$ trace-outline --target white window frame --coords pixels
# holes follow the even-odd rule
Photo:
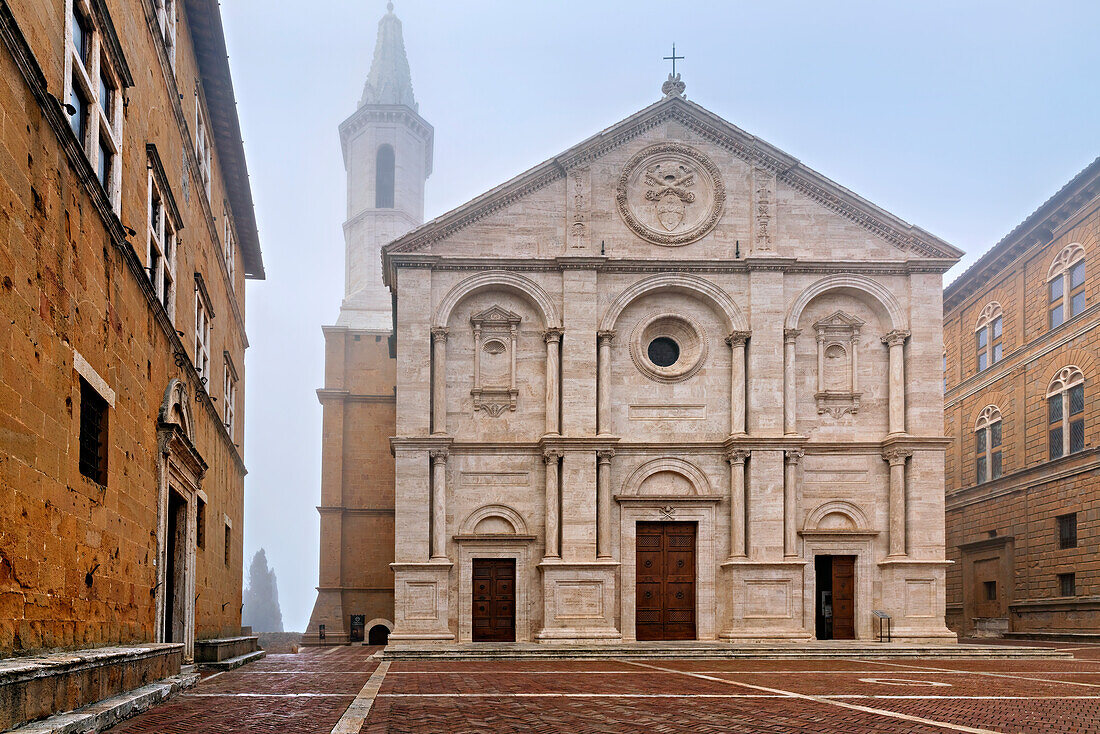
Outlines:
[[[232,438],[235,426],[237,387],[237,375],[234,367],[227,354],[224,361],[223,382],[223,421],[226,428]]]
[[[97,181],[101,183],[116,214],[120,212],[121,184],[123,106],[121,77],[115,60],[110,57],[94,12],[88,0],[66,0],[64,84],[64,102],[70,105],[75,93],[87,101],[86,126],[79,119],[74,130],[95,174]],[[74,39],[74,16],[77,12],[82,17],[88,27],[87,50],[87,62],[77,51]],[[102,150],[106,149],[109,180],[103,181],[99,176]],[[107,95],[103,94],[101,79],[107,81]]]
[[[195,152],[198,158],[201,182],[206,194],[207,200],[211,200],[212,190],[212,154],[211,130],[199,90],[196,86],[195,98],[196,102],[196,123]]]
[[[1000,304],[994,301],[984,307],[976,323],[975,330],[976,360],[978,372],[984,371],[1003,359],[1003,310]],[[980,343],[984,334],[985,344]],[[981,364],[984,355],[985,365]]]
[[[1082,447],[1075,452],[1071,452],[1071,426],[1076,416],[1081,415],[1080,420],[1084,421],[1085,410],[1071,415],[1071,409],[1069,396],[1072,389],[1078,386],[1084,387],[1085,380],[1082,370],[1073,364],[1060,369],[1049,384],[1046,396],[1047,400],[1047,419],[1048,451],[1050,460],[1061,458],[1074,453],[1078,453],[1084,449],[1084,441]],[[1049,435],[1053,428],[1061,428],[1062,450],[1060,456],[1054,456],[1050,451],[1050,440]],[[1051,398],[1059,397],[1061,404],[1061,413],[1060,424],[1051,421],[1049,412]]]
[[[224,224],[223,245],[223,258],[228,275],[231,288],[235,290],[235,250],[234,223],[230,214],[228,202],[223,202],[223,220]]]
[[[167,197],[156,179],[154,171],[150,166],[148,173],[146,269],[157,298],[164,306],[171,320],[175,323],[177,279],[176,275],[176,265],[178,245],[177,228],[170,215]],[[159,201],[159,209],[154,211],[154,204]]]
[[[211,359],[210,355],[212,331],[212,309],[196,284],[195,295],[195,344],[194,367],[201,377],[207,379],[205,384],[209,386]]]
[[[1083,275],[1080,285],[1074,287],[1071,281],[1071,272],[1079,263],[1084,269],[1085,249],[1080,243],[1071,243],[1062,249],[1054,259],[1048,271],[1047,281],[1048,319],[1048,328],[1053,329],[1070,320],[1087,308],[1087,303],[1077,310],[1073,309],[1073,296],[1076,291],[1084,297],[1085,279]],[[1053,298],[1053,289],[1056,282],[1061,286],[1061,299]],[[1054,323],[1054,311],[1061,307],[1061,320]]]
[[[176,46],[176,0],[153,0],[158,25],[161,35],[171,66],[175,70]]]
[[[976,468],[976,478],[978,484],[996,479],[1003,475],[1003,424],[1001,412],[997,406],[989,405],[981,411],[975,424]],[[994,446],[994,435],[995,425],[998,436],[998,440]]]

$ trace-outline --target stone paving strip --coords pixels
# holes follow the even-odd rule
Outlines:
[[[331,734],[357,734],[360,730],[369,713],[375,699],[384,680],[390,665],[389,661],[383,661],[373,673],[356,698],[349,706],[340,720],[332,730]]]
[[[695,677],[705,680],[722,681],[730,684],[811,701],[819,702],[828,705],[846,708],[872,714],[902,719],[911,722],[963,732],[970,734],[999,734],[996,730],[964,726],[922,717],[909,715],[883,709],[848,703],[833,699],[797,693],[789,691],[711,677],[703,674],[685,671],[677,671],[659,666],[633,661],[626,661],[630,664],[637,665],[659,671],[670,672],[676,672],[682,675]]]

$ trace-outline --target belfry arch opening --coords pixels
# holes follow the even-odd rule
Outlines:
[[[376,176],[375,185],[376,200],[375,208],[393,208],[395,197],[395,153],[393,147],[388,144],[383,144],[377,149],[375,171]]]

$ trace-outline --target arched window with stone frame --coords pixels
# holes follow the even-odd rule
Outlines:
[[[1048,271],[1047,281],[1048,285],[1048,300],[1049,328],[1053,329],[1082,312],[1086,306],[1085,285],[1085,250],[1080,243],[1072,243],[1061,250],[1054,259]]]
[[[1084,450],[1084,437],[1085,379],[1082,371],[1076,366],[1071,365],[1060,369],[1050,383],[1047,391],[1048,433],[1049,456],[1051,460]]]
[[[994,301],[985,306],[980,314],[975,326],[977,362],[979,373],[1001,360],[1003,353],[1002,341],[1003,333],[1003,311],[1001,305]]]
[[[1003,469],[1002,450],[1002,417],[1000,409],[995,405],[989,405],[981,411],[975,424],[976,470],[976,483],[979,484],[1000,477]]]

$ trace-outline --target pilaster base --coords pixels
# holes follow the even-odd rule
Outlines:
[[[346,622],[347,618],[343,611],[342,594],[341,589],[323,588],[318,588],[318,593],[314,608],[306,632],[302,637],[301,644],[306,646],[323,645],[344,645],[349,643],[349,635]],[[321,640],[320,633],[320,624],[325,626],[325,637]]]
[[[794,558],[773,561],[765,561],[734,558],[720,564],[723,581],[719,587],[728,597],[723,600],[726,611],[723,616],[726,621],[718,635],[719,639],[731,642],[786,640],[810,640],[814,634],[805,626],[803,609],[806,560]]]
[[[623,637],[616,625],[617,575],[619,563],[613,560],[601,560],[590,562],[573,562],[547,557],[538,566],[542,576],[543,602],[543,628],[535,636],[536,641],[552,643],[583,643],[592,644],[620,642]]]
[[[395,629],[389,636],[389,640],[454,642],[455,635],[450,626],[449,611],[450,575],[453,564],[448,560],[423,563],[396,563],[390,564],[395,574]]]
[[[880,608],[891,616],[892,638],[894,642],[917,643],[936,643],[957,642],[957,635],[945,625],[946,594],[945,589],[945,573],[950,561],[922,560],[906,557],[890,556],[878,563],[882,591]],[[877,625],[874,631],[877,637]]]

